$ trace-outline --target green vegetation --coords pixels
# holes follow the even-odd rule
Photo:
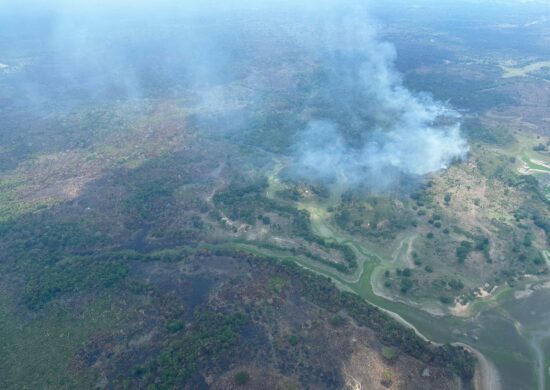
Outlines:
[[[218,356],[226,352],[237,341],[239,329],[247,322],[245,315],[239,313],[228,315],[200,310],[194,313],[193,327],[182,334],[176,333],[176,337],[168,341],[157,358],[146,366],[136,372],[137,376],[137,381],[149,389],[179,387],[197,371],[199,365],[206,360],[214,360]]]
[[[371,196],[364,198],[350,192],[342,194],[342,200],[340,204],[336,209],[334,219],[337,225],[342,229],[351,233],[382,241],[386,241],[395,238],[398,233],[410,227],[415,220],[412,211],[400,206],[400,200],[391,198]]]
[[[391,347],[384,346],[382,349],[382,356],[386,359],[391,361],[392,360],[397,356],[396,351]]]
[[[522,156],[522,161],[526,164],[529,169],[545,172],[550,172],[550,168],[548,166],[540,164],[533,162],[529,156],[526,152],[523,152]]]
[[[111,287],[125,278],[128,272],[128,266],[118,263],[109,256],[104,257],[100,256],[89,256],[91,257],[71,258],[65,258],[52,266],[40,271],[28,278],[23,297],[24,302],[30,309],[37,310],[53,299],[63,294],[96,290],[100,290]]]
[[[239,386],[256,383],[255,371],[234,371],[248,362],[224,365],[244,337],[254,341],[259,317],[276,321],[275,311],[289,302],[289,290],[294,288],[325,315],[309,329],[286,329],[274,338],[286,353],[302,357],[317,329],[324,326],[336,334],[355,324],[370,328],[378,337],[382,356],[390,361],[406,353],[427,364],[439,364],[466,378],[472,378],[474,359],[461,348],[432,345],[367,301],[399,315],[433,340],[467,342],[490,358],[500,369],[506,385],[514,375],[529,384],[533,356],[524,348],[530,336],[548,324],[508,310],[517,295],[532,303],[545,290],[538,287],[548,279],[547,249],[550,243],[549,144],[544,132],[541,78],[548,78],[546,70],[538,68],[511,83],[501,80],[500,46],[494,42],[501,28],[493,25],[481,43],[477,29],[457,18],[451,30],[428,23],[420,34],[407,24],[390,23],[408,87],[428,92],[464,113],[461,131],[470,144],[467,158],[425,178],[407,177],[391,192],[371,192],[368,184],[351,189],[316,178],[297,179],[290,161],[297,133],[313,119],[333,118],[349,145],[357,146],[371,128],[372,108],[360,103],[353,111],[339,102],[340,87],[322,88],[329,75],[320,70],[314,58],[299,56],[276,43],[253,45],[234,67],[227,66],[228,79],[206,86],[174,87],[167,96],[155,80],[154,94],[131,101],[99,98],[88,104],[53,101],[38,114],[13,99],[8,74],[1,70],[3,132],[0,155],[0,350],[5,358],[0,365],[0,388],[90,388],[106,380],[111,388],[180,388],[207,371]],[[520,60],[534,57],[532,33],[523,43],[515,38],[534,27],[517,30],[505,54],[521,62],[506,67],[507,73],[530,70]],[[238,285],[263,266],[262,285],[228,291],[222,288]],[[207,96],[223,91],[219,107],[193,103],[193,96]],[[256,66],[265,51],[285,54],[278,60]],[[219,260],[217,274],[203,270],[212,258]],[[213,294],[203,291],[220,279],[225,283]],[[220,296],[236,304],[216,307]],[[391,370],[382,380],[390,386],[395,379]],[[226,249],[245,248],[258,257]],[[204,273],[213,280],[192,282]],[[533,304],[533,312],[545,312]],[[502,347],[499,338],[511,342]]]
[[[287,283],[288,282],[279,277],[274,277],[269,280],[269,288],[273,291],[278,294],[282,294],[283,290]]]
[[[19,191],[25,189],[25,183],[17,179],[5,180],[0,179],[0,223],[4,223],[29,213],[46,208],[55,202],[51,199],[43,199],[32,202],[21,202],[19,199]]]
[[[330,279],[314,275],[304,270],[294,263],[283,262],[282,265],[289,274],[303,281],[303,294],[321,307],[336,313],[343,308],[360,325],[373,329],[390,348],[394,347],[421,360],[431,348],[430,344],[418,337],[413,330],[405,327],[394,320],[375,307],[371,306],[356,294],[345,292],[341,292],[331,283]],[[465,379],[472,379],[475,362],[471,355],[459,348],[447,346],[435,349],[441,364],[450,368]]]
[[[250,183],[234,183],[223,192],[217,193],[214,197],[215,203],[221,206],[223,210],[227,212],[228,217],[234,220],[241,220],[246,223],[254,226],[259,215],[268,209],[278,206],[264,196],[264,194],[268,186],[267,180],[265,177]]]
[[[288,228],[287,233],[293,237],[299,237],[311,244],[315,244],[327,251],[334,250],[339,252],[346,264],[342,264],[333,262],[300,248],[293,248],[293,252],[299,252],[319,262],[343,272],[349,272],[357,269],[357,258],[353,249],[347,245],[339,243],[333,240],[326,239],[316,234],[312,231],[309,212],[282,201],[275,200],[267,197],[268,182],[266,177],[262,177],[254,182],[233,183],[225,190],[216,194],[214,198],[215,203],[221,207],[231,220],[238,221],[254,226],[257,220],[262,220],[264,224],[271,225],[271,219],[265,220],[265,212],[274,213],[288,221]],[[265,243],[261,246],[268,247]]]
[[[455,106],[482,111],[490,108],[508,104],[513,104],[513,99],[507,94],[491,92],[491,89],[496,86],[493,80],[478,81],[474,83],[469,80],[455,76],[451,77],[441,73],[419,74],[408,76],[407,81],[408,86],[416,90],[427,90],[433,93],[436,98],[445,101],[451,100]]]
[[[335,315],[331,320],[330,322],[332,326],[337,327],[339,327],[345,324],[346,323],[346,319],[343,317],[339,315]]]
[[[237,373],[236,373],[234,377],[234,381],[236,385],[241,386],[242,386],[248,383],[250,379],[250,375],[245,371],[241,371]]]
[[[181,331],[184,327],[186,325],[180,320],[175,320],[171,321],[166,324],[166,328],[169,332],[173,333]]]
[[[458,260],[460,263],[464,263],[466,259],[472,250],[473,248],[473,243],[468,241],[461,241],[460,245],[456,250],[456,256]]]
[[[83,313],[73,313],[68,309],[56,308],[30,322],[21,318],[15,306],[11,305],[5,297],[0,298],[0,350],[5,358],[0,361],[0,387],[7,389],[16,388],[36,388],[47,386],[54,388],[65,387],[93,387],[96,380],[95,376],[84,372],[67,372],[71,358],[87,339],[95,333],[128,326],[129,315],[116,295],[102,295],[93,303],[84,308]]]
[[[125,205],[129,212],[135,212],[144,220],[151,219],[160,209],[165,207],[165,203],[170,201],[172,194],[175,189],[173,182],[165,180],[158,179],[150,182],[140,183],[138,187],[132,191],[131,196],[126,200]]]

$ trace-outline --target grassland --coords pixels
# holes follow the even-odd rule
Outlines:
[[[0,383],[3,388],[57,388],[92,387],[97,380],[97,374],[92,371],[78,373],[73,376],[67,374],[71,370],[71,359],[86,340],[92,335],[99,332],[127,326],[128,315],[119,304],[116,297],[107,295],[100,298],[81,313],[75,313],[61,307],[51,311],[42,317],[30,322],[21,319],[11,301],[4,298],[0,305],[1,335],[0,350],[4,358],[0,366],[1,377]]]
[[[516,77],[524,77],[532,74],[538,71],[545,69],[550,69],[550,61],[539,61],[535,62],[522,66],[517,66],[501,65],[503,72],[502,77],[506,79]]]
[[[331,389],[342,383],[341,372],[350,356],[366,357],[342,346],[353,337],[373,343],[370,347],[360,346],[380,370],[394,369],[396,378],[418,378],[424,362],[408,355],[424,337],[438,343],[461,342],[474,347],[496,365],[506,389],[534,388],[549,361],[546,336],[536,339],[541,330],[547,330],[548,239],[550,232],[548,201],[550,163],[540,110],[548,90],[528,75],[547,69],[547,62],[506,69],[502,79],[497,53],[472,48],[435,31],[402,30],[390,25],[400,48],[423,42],[427,59],[399,56],[408,86],[418,90],[427,90],[461,110],[470,149],[468,158],[390,194],[334,187],[319,180],[292,178],[292,139],[321,108],[309,106],[319,77],[314,66],[293,62],[294,52],[287,53],[285,65],[267,63],[254,77],[229,81],[222,108],[194,102],[195,96],[210,96],[220,86],[192,89],[174,98],[150,98],[73,107],[40,118],[8,112],[0,155],[0,270],[2,277],[0,304],[0,350],[6,358],[0,364],[0,385],[5,388],[146,387],[159,378],[168,387],[195,377],[216,379],[224,389],[233,386],[234,373],[249,372],[250,386],[266,383],[319,386],[317,370],[323,370]],[[392,334],[381,327],[368,337],[355,325],[359,318],[371,327],[375,318],[395,330]],[[276,77],[305,90],[265,91]],[[281,365],[256,367],[270,355]],[[246,58],[236,66],[245,75],[252,60]],[[373,305],[386,314],[366,318]],[[415,338],[396,322],[415,329],[421,337]],[[354,313],[353,322],[341,310],[341,303]],[[389,363],[388,347],[397,352],[397,361]],[[259,94],[267,110],[252,105]],[[310,363],[312,354],[327,361]],[[533,308],[537,315],[522,311],[521,307]],[[197,307],[208,314],[195,317]],[[209,326],[218,320],[223,327]],[[244,310],[248,322],[240,321]]]
[[[550,168],[546,165],[543,163],[537,160],[536,161],[532,160],[530,156],[524,151],[522,154],[521,158],[522,160],[526,165],[529,171],[546,173],[550,172]]]

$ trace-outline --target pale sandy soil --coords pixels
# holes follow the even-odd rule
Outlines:
[[[476,357],[478,362],[477,363],[474,379],[475,390],[501,390],[502,387],[500,377],[497,370],[492,362],[487,359],[483,354],[469,346],[461,343],[454,343],[453,345],[461,346],[472,352]]]
[[[526,76],[533,72],[535,72],[544,68],[550,68],[550,61],[539,61],[541,62],[536,62],[523,67],[513,67],[501,65],[503,72],[503,78],[522,77]]]

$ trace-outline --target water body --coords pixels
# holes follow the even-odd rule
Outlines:
[[[549,355],[550,350],[544,350],[541,343],[550,336],[550,284],[542,281],[527,280],[516,288],[501,292],[493,299],[474,303],[471,317],[457,317],[449,315],[437,316],[420,309],[376,295],[373,289],[373,274],[377,266],[383,261],[358,242],[329,226],[326,219],[319,217],[313,220],[317,233],[330,232],[332,238],[352,245],[363,256],[362,271],[359,275],[347,276],[342,275],[333,270],[321,268],[303,263],[308,268],[331,277],[339,284],[354,291],[371,303],[397,316],[414,327],[418,332],[435,343],[462,343],[473,348],[486,358],[486,364],[480,366],[485,370],[489,367],[495,367],[499,374],[485,372],[485,387],[491,389],[515,390],[546,389],[545,384],[549,384],[546,360]],[[513,293],[521,290],[520,294]]]
[[[359,269],[352,275],[346,275],[313,261],[281,253],[284,258],[291,258],[304,267],[312,271],[329,277],[342,288],[356,293],[372,304],[382,309],[401,321],[409,325],[423,337],[435,343],[463,344],[472,348],[480,361],[482,378],[478,382],[482,390],[515,390],[550,389],[549,361],[550,355],[550,280],[527,278],[513,289],[501,287],[491,298],[474,302],[471,306],[472,315],[468,317],[458,317],[450,315],[436,315],[422,309],[377,295],[373,288],[373,277],[377,267],[385,261],[355,239],[331,225],[323,212],[323,206],[312,204],[302,204],[301,208],[307,209],[311,213],[313,230],[318,234],[352,246],[358,255]],[[239,249],[260,254],[266,250],[250,244],[239,244]],[[274,180],[274,174],[270,178],[270,182]]]

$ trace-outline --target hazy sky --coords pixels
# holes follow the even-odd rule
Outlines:
[[[402,0],[375,2],[360,0],[233,0],[0,0],[0,12],[20,12],[21,17],[3,18],[11,22],[0,26],[0,43],[16,52],[20,51],[22,33],[37,28],[36,43],[28,50],[27,57],[34,57],[19,74],[14,73],[12,87],[27,102],[47,103],[63,97],[85,102],[107,99],[143,99],[194,90],[201,104],[221,113],[228,109],[224,103],[233,100],[231,83],[238,80],[246,84],[265,69],[241,63],[260,36],[260,47],[276,48],[277,42],[293,43],[302,57],[316,61],[324,75],[304,102],[326,108],[301,128],[297,128],[296,159],[307,175],[337,180],[352,185],[367,185],[384,189],[392,187],[404,176],[416,177],[446,168],[453,162],[466,156],[468,148],[460,132],[460,115],[445,103],[408,89],[395,65],[397,50],[379,34],[378,22],[371,17],[373,8],[390,10],[386,14],[396,14],[404,7],[419,6],[421,15],[438,20],[437,13],[424,12],[422,7],[433,6],[443,17],[463,13],[466,18],[479,17],[481,7],[492,23],[495,14],[496,4],[515,4],[519,7],[529,7],[525,1],[499,0],[474,0],[449,1],[449,12],[441,0],[418,0],[413,3]],[[251,103],[239,117],[239,125],[262,107],[261,88],[257,88],[259,99],[251,98]],[[273,20],[271,9],[295,11],[297,6],[302,12],[287,12],[294,17]],[[253,18],[245,19],[230,10],[258,9]],[[41,10],[47,11],[43,28],[31,18]],[[265,50],[261,55],[286,62],[288,58],[276,58],[277,50]],[[211,94],[210,86],[217,86],[221,99]],[[195,19],[195,11],[209,16]],[[225,122],[225,128],[239,126]],[[21,23],[28,14],[31,22]]]
[[[30,6],[43,8],[50,7],[70,9],[82,9],[92,7],[98,7],[106,9],[116,7],[129,7],[134,8],[171,6],[172,7],[199,7],[203,9],[228,9],[245,6],[255,8],[268,5],[289,6],[301,6],[305,5],[313,7],[317,7],[332,3],[335,4],[341,4],[346,2],[346,0],[235,0],[228,1],[204,0],[85,0],[0,0],[0,6],[14,6],[20,8],[26,6]],[[389,0],[387,1],[376,1],[377,5],[401,3],[410,5],[419,4],[432,4],[441,5],[447,3],[455,5],[462,3],[466,5],[493,4],[515,4],[519,5],[534,4],[550,5],[550,0],[418,0],[413,2],[402,0]],[[370,0],[361,1],[362,4],[368,4]]]

